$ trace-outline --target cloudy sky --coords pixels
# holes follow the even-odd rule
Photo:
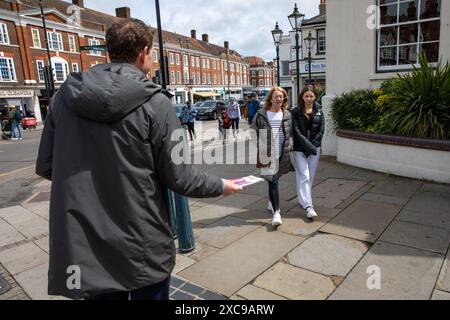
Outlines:
[[[292,13],[296,1],[286,0],[192,0],[188,1],[182,0],[160,0],[161,17],[163,29],[190,37],[190,29],[197,29],[197,39],[201,39],[202,34],[207,33],[211,43],[223,46],[224,41],[230,41],[230,47],[245,56],[257,55],[268,61],[276,56],[271,32],[277,20],[285,35],[291,28],[287,16]],[[156,27],[155,1],[146,0],[85,0],[85,6],[92,9],[115,15],[115,7],[130,6],[132,16],[142,20],[151,25]],[[319,0],[297,0],[299,11],[305,14],[307,19],[319,14]]]

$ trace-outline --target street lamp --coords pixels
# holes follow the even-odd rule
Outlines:
[[[42,21],[43,25],[46,47],[48,62],[48,66],[45,67],[44,72],[44,76],[46,89],[48,100],[49,106],[50,104],[50,100],[54,93],[54,84],[53,73],[51,63],[51,58],[49,44],[48,40],[46,24],[43,6],[42,4],[42,0],[39,0],[39,4],[38,2],[40,8]]]
[[[274,41],[275,47],[276,45],[277,63],[277,86],[280,86],[280,68],[279,61],[280,63],[279,53],[279,49],[281,38],[283,34],[282,30],[279,27],[278,22],[276,22],[275,29],[271,31]]]
[[[311,51],[315,44],[316,40],[317,39],[313,37],[311,33],[311,31],[309,31],[308,37],[307,37],[304,39],[305,45],[308,50],[308,55],[309,73],[309,79],[308,84],[310,85],[312,84],[311,71],[312,73],[311,66],[312,60],[311,55]]]
[[[230,84],[230,70],[229,53],[229,49],[227,46],[226,50],[227,66],[227,75],[228,91],[228,99],[229,101],[231,97]]]
[[[288,18],[291,25],[291,26],[295,32],[296,48],[295,46],[296,54],[296,72],[297,80],[296,84],[297,94],[298,96],[300,93],[300,79],[299,52],[299,35],[300,29],[304,19],[305,15],[301,13],[299,13],[297,6],[295,2],[294,11],[290,16],[289,14]]]

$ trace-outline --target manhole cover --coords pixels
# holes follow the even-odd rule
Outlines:
[[[5,293],[7,292],[11,289],[11,285],[1,276],[0,277],[0,295]]]

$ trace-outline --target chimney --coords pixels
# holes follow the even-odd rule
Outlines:
[[[75,5],[79,6],[80,8],[84,8],[84,0],[72,0],[72,3]]]
[[[320,1],[319,10],[319,14],[322,15],[326,14],[326,0],[322,0]]]
[[[227,41],[224,42],[224,47],[227,49],[229,49],[229,42]]]
[[[208,34],[202,34],[202,41],[209,43],[207,42],[209,42],[209,38]]]
[[[119,18],[131,18],[130,8],[128,7],[120,7],[115,9],[116,11],[116,16]]]
[[[197,30],[193,29],[191,31],[191,38],[196,39],[196,31]]]

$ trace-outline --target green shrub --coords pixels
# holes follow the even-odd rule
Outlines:
[[[370,90],[354,90],[334,99],[331,106],[332,110],[332,115],[336,128],[360,131],[365,131],[366,129],[375,125],[379,117],[379,112],[376,111],[375,107],[376,95]]]
[[[382,133],[395,134],[414,137],[437,139],[450,139],[450,66],[447,62],[445,66],[440,62],[436,68],[430,66],[425,55],[421,55],[419,59],[420,63],[420,68],[413,67],[412,74],[402,75],[384,82],[381,88],[384,94],[383,101],[376,101],[377,109],[386,114],[380,120],[376,127]]]

